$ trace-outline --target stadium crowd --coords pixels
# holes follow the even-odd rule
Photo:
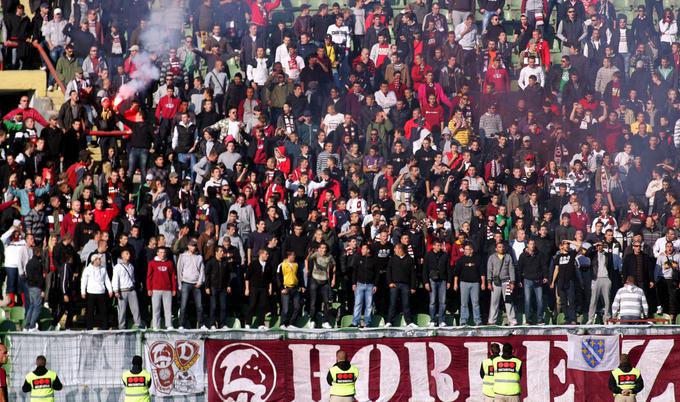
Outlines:
[[[18,0],[3,0],[3,52],[5,69],[40,68],[42,63],[32,44],[45,48],[57,72],[46,84],[52,92],[65,85],[65,104],[44,118],[23,96],[17,108],[6,107],[0,137],[4,305],[26,305],[25,329],[35,330],[44,303],[52,312],[52,328],[71,327],[84,308],[87,328],[128,327],[128,310],[136,327],[224,327],[235,316],[248,328],[264,328],[267,315],[280,318],[279,327],[298,326],[302,315],[312,317],[309,327],[370,326],[378,313],[388,325],[415,325],[415,313],[429,313],[431,326],[452,325],[447,317],[459,310],[458,324],[500,324],[504,311],[507,324],[594,323],[611,318],[638,319],[662,313],[677,315],[680,280],[680,190],[677,149],[680,145],[680,52],[676,16],[658,0],[649,0],[620,15],[610,0],[521,1],[521,16],[507,20],[504,0],[445,0],[435,3],[417,0],[396,13],[388,0],[299,7],[260,0],[166,0],[159,6],[146,0],[30,2],[32,21]],[[149,65],[160,74],[124,97],[124,89],[143,78]],[[154,12],[181,9],[181,18],[157,21]],[[90,132],[127,131],[125,136],[92,136]],[[149,31],[163,38],[161,45],[148,43]]]

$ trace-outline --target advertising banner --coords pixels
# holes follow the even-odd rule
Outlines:
[[[228,340],[206,339],[205,346],[209,401],[237,401],[242,402],[281,401],[314,402],[328,400],[329,388],[326,378],[328,370],[335,362],[336,351],[345,350],[351,362],[359,368],[359,376],[356,385],[356,400],[361,401],[482,401],[480,367],[482,360],[487,357],[490,342],[513,344],[516,356],[525,361],[522,376],[523,401],[537,402],[554,401],[612,401],[613,397],[607,386],[610,373],[597,368],[598,364],[609,364],[606,357],[612,344],[583,336],[581,341],[597,347],[598,360],[584,352],[581,357],[588,360],[580,370],[568,368],[568,335],[517,335],[481,338],[455,336],[317,340]],[[680,392],[675,387],[680,384],[680,352],[674,347],[680,336],[660,335],[656,336],[628,336],[619,339],[618,347],[622,353],[629,353],[631,360],[641,371],[646,386],[637,397],[638,402],[667,402],[680,400]]]

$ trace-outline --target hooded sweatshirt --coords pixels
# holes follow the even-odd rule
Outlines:
[[[472,200],[468,199],[465,203],[460,202],[456,204],[454,208],[453,219],[453,226],[456,231],[460,230],[461,227],[464,222],[468,222],[472,219],[473,213],[473,204]]]
[[[179,256],[177,263],[177,276],[179,283],[202,284],[205,282],[205,276],[203,260],[202,256],[199,254],[193,254],[187,251]]]

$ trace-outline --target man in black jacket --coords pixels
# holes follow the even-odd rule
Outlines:
[[[438,326],[445,327],[446,293],[451,286],[451,278],[452,270],[449,270],[450,261],[447,253],[442,250],[442,244],[440,239],[434,239],[432,243],[432,250],[425,255],[423,267],[423,280],[425,283],[425,289],[430,292],[429,303],[430,327]]]
[[[227,295],[231,293],[231,270],[225,257],[226,251],[224,247],[218,246],[215,251],[215,255],[207,263],[205,269],[205,286],[206,292],[210,297],[210,304],[209,323],[212,329],[219,327],[226,328],[227,306]],[[218,305],[219,307],[219,317],[217,320],[217,326],[215,326]]]
[[[33,256],[28,262],[26,266],[26,284],[28,289],[27,300],[26,318],[24,328],[30,331],[35,331],[39,329],[37,323],[42,305],[44,284],[43,271],[43,262],[41,256],[41,248],[35,247]]]
[[[371,316],[373,297],[377,290],[376,284],[378,283],[379,275],[379,270],[370,248],[369,244],[363,244],[360,249],[360,256],[352,271],[352,288],[354,292],[354,309],[351,327],[355,327],[360,325],[360,319],[363,311],[364,321],[364,326],[371,326]]]
[[[405,321],[408,327],[415,327],[410,310],[410,295],[415,293],[416,284],[415,263],[413,259],[406,252],[405,246],[400,243],[394,246],[394,254],[390,259],[387,265],[387,280],[390,291],[390,302],[389,307],[388,320],[384,326],[388,327],[392,326],[397,314],[397,303],[401,298],[402,310]]]
[[[535,239],[528,240],[527,246],[519,258],[518,263],[518,272],[521,279],[520,286],[524,288],[525,314],[528,323],[544,324],[543,315],[544,317],[543,290],[544,285],[548,283],[548,273],[546,259],[537,248]],[[532,307],[532,293],[536,301],[535,317],[533,316]]]
[[[258,327],[258,329],[265,329],[264,322],[264,318],[268,308],[268,298],[272,293],[272,287],[273,271],[271,266],[268,261],[269,255],[267,249],[260,249],[258,253],[258,258],[253,260],[246,273],[245,280],[245,296],[249,298],[249,303],[247,313],[245,319],[245,328],[250,329],[252,323],[253,327]],[[252,319],[257,308],[257,317],[253,323]]]

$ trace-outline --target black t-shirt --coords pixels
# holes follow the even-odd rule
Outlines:
[[[574,250],[570,250],[566,253],[559,252],[556,256],[556,264],[559,268],[559,271],[557,279],[557,286],[564,289],[569,286],[569,284],[575,280],[576,258],[576,253]]]
[[[482,271],[479,257],[474,255],[469,257],[464,255],[456,262],[454,269],[454,276],[458,277],[460,281],[464,282],[479,283],[481,280]]]

